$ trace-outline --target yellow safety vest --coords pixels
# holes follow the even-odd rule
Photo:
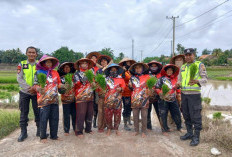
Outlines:
[[[36,62],[32,67],[31,64],[29,64],[27,60],[23,60],[25,61],[21,61],[22,68],[23,72],[23,77],[27,84],[31,86],[33,86],[34,82],[34,77],[36,70],[36,63],[38,62],[36,59]]]
[[[181,82],[182,87],[181,90],[184,91],[199,91],[199,92],[201,91],[201,87],[197,84],[195,84],[191,86],[188,84],[190,80],[190,65],[192,64],[189,64],[185,63],[185,64],[181,66],[181,70],[182,84]],[[194,80],[198,80],[202,78],[201,77],[199,74],[199,70],[202,63],[199,61],[194,61],[196,62],[192,63],[193,64],[195,63],[198,67],[196,74],[194,78]]]

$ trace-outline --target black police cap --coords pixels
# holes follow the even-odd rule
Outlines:
[[[184,54],[188,54],[195,53],[195,50],[193,48],[189,48],[184,50]]]

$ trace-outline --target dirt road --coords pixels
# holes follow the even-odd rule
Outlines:
[[[9,156],[11,157],[15,156],[30,157],[46,157],[55,156],[59,157],[68,156],[91,157],[157,157],[176,157],[183,156],[187,157],[192,156],[194,157],[199,156],[210,156],[210,149],[211,147],[207,144],[202,143],[197,147],[189,147],[189,141],[184,142],[179,140],[180,132],[173,132],[167,137],[161,135],[161,131],[158,124],[155,116],[153,116],[153,123],[154,129],[150,132],[149,132],[147,137],[143,139],[140,135],[136,137],[132,136],[132,132],[123,131],[123,126],[122,122],[120,128],[122,135],[117,137],[114,132],[110,137],[106,136],[105,133],[97,133],[97,129],[93,129],[95,134],[94,135],[86,134],[84,138],[82,139],[77,138],[72,131],[69,136],[64,136],[62,127],[63,127],[62,117],[60,117],[59,128],[59,137],[62,138],[62,141],[53,141],[49,139],[48,143],[44,144],[40,143],[39,138],[35,136],[36,127],[34,122],[30,122],[28,128],[28,138],[23,142],[17,142],[17,138],[20,133],[19,129],[0,141],[0,156],[3,157]],[[62,109],[60,109],[60,113],[62,113]],[[227,154],[222,155],[227,157]]]

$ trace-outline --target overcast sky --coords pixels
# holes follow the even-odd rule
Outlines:
[[[82,52],[88,52],[96,50],[100,50],[105,47],[113,49],[116,55],[123,51],[129,57],[131,57],[131,40],[134,39],[135,49],[135,58],[140,61],[140,51],[143,50],[143,57],[152,56],[158,56],[162,54],[169,55],[171,47],[170,42],[172,38],[172,20],[166,19],[166,16],[180,16],[176,20],[177,26],[201,14],[225,1],[226,0],[130,0],[0,0],[0,49],[6,50],[19,47],[24,53],[27,47],[32,45],[39,48],[46,53],[50,53],[62,46],[67,46],[75,51]],[[201,52],[205,48],[211,49],[215,48],[232,49],[232,12],[226,13],[232,9],[232,2],[229,1],[210,12],[193,21],[176,28],[176,44],[180,43],[186,47],[191,47],[196,48]],[[167,37],[168,31],[170,33]]]

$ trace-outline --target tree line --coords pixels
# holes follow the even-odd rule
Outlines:
[[[57,58],[60,62],[60,63],[67,62],[74,62],[79,59],[84,57],[87,53],[84,54],[83,52],[75,52],[75,51],[64,46],[56,50],[50,54],[47,55],[51,55]],[[22,52],[19,48],[15,49],[5,50],[0,50],[0,63],[4,63],[13,64],[18,63],[23,60],[27,59],[26,52]],[[104,48],[100,51],[96,51],[104,55],[108,55],[109,56],[113,59],[115,63],[117,63],[122,59],[125,57],[124,53],[119,53],[119,56],[115,56],[114,53],[114,51],[110,48]],[[41,58],[44,53],[39,49],[37,49],[38,56],[37,59]]]

